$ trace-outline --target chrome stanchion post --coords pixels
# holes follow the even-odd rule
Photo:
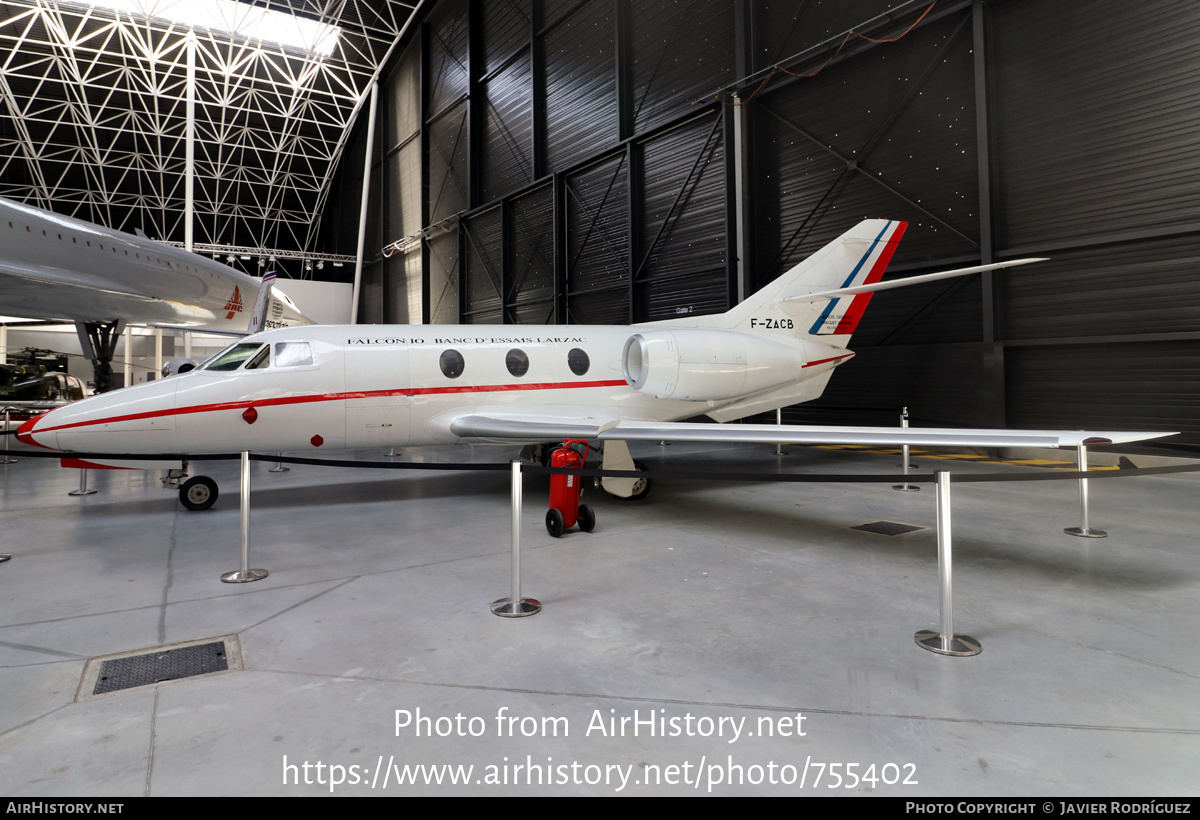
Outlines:
[[[268,571],[264,569],[249,569],[250,500],[251,479],[250,474],[250,460],[248,451],[241,451],[240,483],[241,505],[241,570],[223,573],[220,579],[226,583],[242,583],[256,581],[268,576]]]
[[[940,622],[938,631],[921,630],[914,635],[916,643],[927,650],[940,654],[956,656],[969,656],[981,653],[981,644],[971,637],[954,633],[953,623],[952,567],[950,487],[950,472],[939,470],[936,474],[937,528],[940,595]]]
[[[1078,537],[1099,538],[1107,537],[1107,532],[1089,527],[1088,478],[1079,478],[1079,484],[1081,515],[1081,525],[1077,527],[1064,528],[1064,532]],[[1086,473],[1088,469],[1086,447],[1082,442],[1078,447],[1077,463],[1079,472]]]
[[[911,466],[909,456],[909,446],[906,444],[902,446],[902,467],[904,479],[904,483],[900,485],[893,485],[892,489],[897,491],[910,492],[915,492],[920,490],[919,485],[914,485],[908,482],[909,470]],[[904,406],[901,416],[901,427],[907,429],[908,427],[908,409]]]
[[[9,435],[10,425],[10,408],[6,407],[4,410],[4,428],[5,432],[4,439],[4,452],[3,457],[0,461],[0,464],[8,464],[17,463],[18,459],[11,458],[9,455],[9,440],[11,436]]]
[[[281,461],[277,461],[277,463],[275,467],[269,469],[268,472],[278,473],[290,471],[290,468],[284,467]],[[281,457],[283,453],[279,452],[276,456]]]
[[[773,454],[777,456],[781,456],[786,455],[786,452],[782,450],[783,442],[776,442],[776,448]],[[782,426],[782,419],[781,408],[777,408],[776,413],[776,422],[777,426]]]
[[[78,490],[71,491],[67,494],[70,496],[83,496],[97,493],[97,490],[88,488],[87,483],[87,469],[83,467],[80,471],[80,485]]]
[[[520,586],[520,524],[522,504],[522,462],[514,459],[511,463],[512,488],[511,493],[512,519],[511,524],[511,541],[512,545],[511,564],[511,597],[496,600],[491,605],[491,613],[503,617],[525,617],[539,612],[541,608],[540,602],[534,599],[522,598]]]

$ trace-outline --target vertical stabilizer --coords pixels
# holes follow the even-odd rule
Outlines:
[[[880,281],[907,226],[903,221],[871,219],[865,220],[788,271],[731,310],[716,318],[714,324],[731,329],[754,329],[761,326],[776,327],[781,319],[796,335],[818,337],[822,342],[837,347],[846,347],[873,294],[865,293],[806,301],[798,298],[806,294],[875,283]]]
[[[256,333],[264,329],[272,290],[276,276],[276,272],[272,271],[266,273],[262,278],[252,314],[247,330],[251,334]]]

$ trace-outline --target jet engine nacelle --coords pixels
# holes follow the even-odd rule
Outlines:
[[[719,401],[737,398],[780,386],[798,379],[807,360],[801,350],[744,333],[717,329],[683,329],[647,331],[630,336],[625,345],[622,358],[625,380],[636,390],[662,398],[701,401]]]

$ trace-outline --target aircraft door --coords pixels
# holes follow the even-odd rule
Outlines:
[[[346,448],[376,448],[406,446],[410,439],[410,399],[406,392],[411,389],[408,349],[401,344],[389,344],[386,338],[377,345],[348,345],[345,350],[346,392]]]

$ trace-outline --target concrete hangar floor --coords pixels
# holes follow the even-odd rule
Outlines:
[[[30,457],[0,469],[0,550],[14,556],[0,567],[0,794],[19,796],[504,794],[1019,796],[1194,796],[1200,759],[1200,573],[1195,560],[1197,473],[1091,481],[1092,526],[1109,531],[1107,539],[1073,538],[1062,530],[1079,522],[1075,481],[953,484],[955,627],[984,646],[975,657],[945,657],[918,648],[913,634],[939,622],[934,492],[899,493],[884,484],[659,481],[645,502],[621,502],[589,488],[597,529],[552,540],[544,529],[546,476],[525,478],[523,594],[542,600],[544,611],[522,620],[495,617],[488,604],[509,594],[509,474],[457,473],[295,466],[284,474],[254,463],[251,565],[271,572],[256,584],[224,585],[219,576],[239,565],[237,462],[208,464],[224,493],[212,510],[188,514],[152,473],[90,472],[97,495],[73,499],[79,473]],[[710,471],[892,473],[898,455],[792,446],[781,459],[770,446],[635,446],[647,466]],[[233,670],[94,696],[88,659],[173,644],[224,639]],[[503,461],[511,452],[483,447],[406,451],[405,461]],[[917,458],[921,470],[1018,473],[1042,468]],[[850,528],[881,519],[923,528],[893,537]]]

